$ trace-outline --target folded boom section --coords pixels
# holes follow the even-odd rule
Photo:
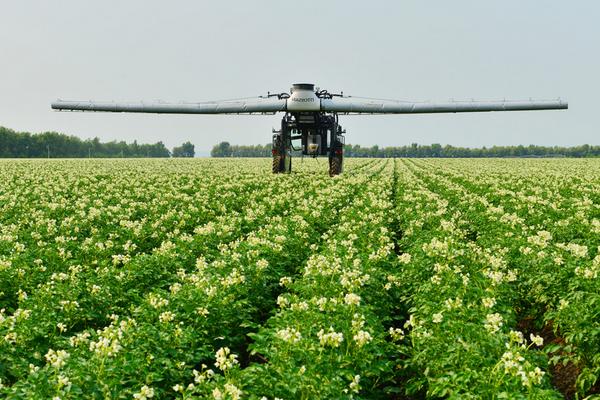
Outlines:
[[[262,98],[248,100],[224,101],[193,103],[175,103],[157,102],[153,103],[139,102],[124,103],[120,102],[69,101],[58,100],[52,103],[52,109],[64,111],[86,111],[109,112],[152,113],[177,114],[226,114],[259,113],[274,113],[280,111],[284,111],[286,107],[286,99]]]
[[[321,100],[321,111],[354,114],[359,114],[363,113],[372,114],[401,114],[424,113],[446,113],[469,112],[508,111],[533,110],[568,109],[568,103],[562,100],[522,101],[454,101],[441,103],[419,102],[405,102],[389,100],[379,100],[363,99],[348,97],[338,97],[334,98]]]

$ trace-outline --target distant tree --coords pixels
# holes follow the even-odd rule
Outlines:
[[[229,142],[223,141],[225,142],[221,142],[217,145],[215,145],[211,151],[211,156],[214,157],[231,157],[232,155],[232,151],[231,146]]]
[[[135,141],[129,145],[125,141],[101,143],[98,138],[83,140],[75,136],[70,136],[55,132],[46,132],[38,134],[32,134],[28,132],[17,132],[0,126],[0,157],[21,158],[21,157],[36,158],[42,157],[59,158],[84,157],[170,157],[170,152],[162,142],[151,144],[139,144]]]
[[[172,152],[172,156],[175,157],[184,157],[193,158],[195,154],[195,147],[191,142],[187,141],[180,146],[178,147],[174,147]]]
[[[437,143],[430,145],[420,145],[412,142],[410,145],[394,147],[379,147],[375,145],[371,147],[364,147],[348,144],[344,145],[344,153],[346,157],[434,157],[457,158],[514,157],[600,157],[600,146],[591,146],[587,144],[573,147],[550,147],[530,145],[526,146],[498,146],[475,148],[456,147],[449,145],[442,146]],[[241,157],[269,157],[271,153],[271,144],[251,146],[230,145],[227,141],[214,146],[210,154],[214,157],[226,157],[230,156]]]

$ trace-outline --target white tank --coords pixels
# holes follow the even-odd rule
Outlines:
[[[314,88],[314,84],[301,83],[299,84],[293,84],[290,97],[287,100],[287,111],[320,111],[320,99],[316,95]]]

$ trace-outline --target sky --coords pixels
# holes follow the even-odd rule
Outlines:
[[[311,82],[326,90],[364,97],[421,101],[525,99],[566,99],[570,110],[513,112],[367,116],[340,116],[340,123],[347,129],[346,143],[384,146],[439,143],[470,147],[528,144],[572,146],[586,143],[600,145],[600,1],[536,1],[506,0],[499,2],[475,0],[432,1],[357,1],[351,0],[257,1],[55,0],[0,0],[0,126],[31,132],[57,131],[83,138],[99,137],[102,141],[121,140],[148,143],[162,141],[170,148],[190,140],[203,155],[221,140],[236,144],[265,144],[271,140],[271,129],[280,125],[281,115],[169,115],[54,112],[49,106],[57,97],[65,100],[166,101],[205,101],[249,97],[288,90],[293,82]]]

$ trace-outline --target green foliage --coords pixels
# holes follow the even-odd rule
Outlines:
[[[408,146],[390,147],[380,147],[376,145],[369,147],[347,144],[344,148],[345,157],[366,158],[411,158],[415,157],[450,158],[524,157],[572,157],[576,158],[587,157],[600,157],[600,146],[585,145],[570,147],[561,147],[557,146],[551,147],[530,145],[526,146],[498,146],[478,148],[470,148],[456,147],[449,145],[441,146],[440,144],[420,145],[414,143]],[[214,147],[211,153],[212,157],[271,157],[271,144],[261,145],[229,145],[225,153],[221,147],[225,141]]]
[[[172,153],[172,157],[182,157],[193,158],[195,154],[195,147],[191,142],[187,141],[180,146],[178,147],[174,147]]]
[[[139,144],[135,141],[129,144],[123,141],[114,141],[102,143],[98,138],[83,140],[75,136],[69,136],[55,132],[49,132],[34,134],[27,132],[17,132],[0,126],[0,158],[73,158],[142,157],[170,157],[170,152],[161,141],[154,144]]]
[[[359,145],[345,145],[344,152],[347,157],[409,158],[418,157],[447,158],[478,158],[501,157],[594,157],[600,156],[600,146],[591,146],[587,144],[571,147],[563,147],[555,146],[551,147],[531,145],[527,146],[499,146],[476,148],[471,148],[457,147],[449,145],[441,146],[440,144],[424,145],[413,144],[407,146],[391,147],[387,147],[379,148],[378,146],[368,147],[362,147]]]
[[[231,157],[232,153],[231,146],[229,142],[223,141],[225,142],[221,142],[217,145],[215,145],[211,151],[211,156],[214,157]]]
[[[551,383],[555,364],[575,366],[571,386],[580,399],[594,394],[599,381],[600,246],[600,162],[596,159],[572,160],[445,160],[349,159],[343,175],[330,178],[320,162],[299,163],[292,175],[270,174],[270,160],[180,159],[167,160],[0,160],[0,397],[9,399],[96,398],[330,399],[443,398],[456,399],[558,399],[563,396]]]

